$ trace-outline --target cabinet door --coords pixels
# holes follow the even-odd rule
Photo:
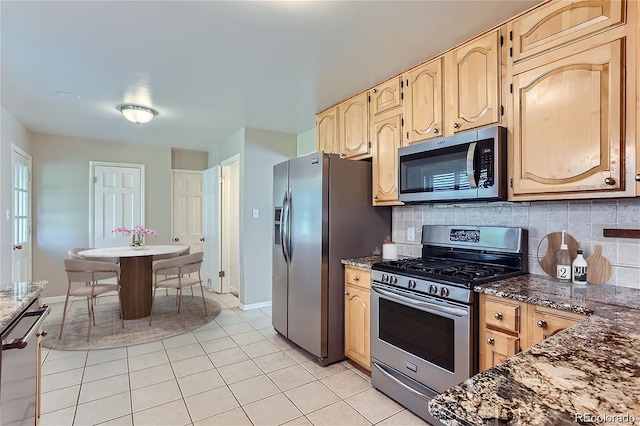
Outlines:
[[[397,107],[401,107],[403,100],[401,84],[401,77],[395,77],[387,81],[378,85],[371,89],[369,94],[370,100],[371,117],[376,117],[382,113]]]
[[[622,189],[624,150],[625,145],[623,127],[623,39],[618,39],[611,42],[574,53],[576,46],[570,46],[521,63],[514,66],[513,89],[514,93],[513,164],[513,195],[526,194],[561,193],[581,191],[610,191]]]
[[[576,40],[605,29],[624,23],[625,1],[617,0],[580,0],[576,1],[555,1],[534,10],[514,20],[512,25],[513,49],[513,61],[516,62],[522,59]]]
[[[499,84],[500,78],[499,29],[470,42],[450,52],[445,56],[446,68],[445,81],[447,97],[447,110],[445,114],[447,124],[446,135],[498,122],[500,115],[500,101]]]
[[[338,116],[340,148],[340,154],[342,158],[364,157],[370,154],[369,134],[368,95],[366,92],[349,99],[338,106]]]
[[[492,367],[502,362],[519,352],[520,348],[520,340],[518,337],[505,334],[492,330],[486,329],[482,335],[485,340],[480,342],[480,370],[483,371]]]
[[[373,124],[372,130],[373,134],[374,155],[372,164],[373,184],[373,205],[382,205],[392,203],[400,204],[398,201],[398,149],[402,143],[402,129],[401,124],[402,118],[402,114],[398,114],[381,120]]]
[[[530,332],[529,346],[540,342],[547,338],[552,336],[561,331],[572,326],[587,318],[583,315],[546,308],[534,305],[530,305],[530,310],[529,317],[531,324],[529,328]]]
[[[359,364],[370,371],[370,292],[348,284],[345,288],[345,355]]]
[[[404,104],[404,114],[406,133],[405,143],[411,143],[441,136],[442,132],[443,109],[442,92],[442,57],[413,69],[404,75],[404,91],[405,95]]]
[[[317,126],[317,148],[319,151],[323,151],[327,153],[340,153],[338,134],[337,107],[333,107],[321,113],[317,114],[316,118]]]

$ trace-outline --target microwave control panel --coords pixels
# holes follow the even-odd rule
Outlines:
[[[488,188],[494,186],[495,182],[494,169],[494,159],[493,140],[484,140],[478,142],[477,147],[479,151],[479,167],[478,188]]]

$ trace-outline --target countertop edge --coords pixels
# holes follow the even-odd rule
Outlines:
[[[40,280],[42,281],[23,282],[8,284],[0,284],[0,330],[4,331],[32,301],[39,297],[48,284],[48,280]]]

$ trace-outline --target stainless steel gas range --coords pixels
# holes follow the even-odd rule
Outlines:
[[[424,225],[422,232],[422,257],[377,263],[372,266],[371,319],[372,385],[429,422],[439,424],[428,412],[427,403],[429,399],[475,374],[478,369],[478,317],[477,300],[473,291],[474,285],[522,274],[528,272],[527,255],[527,231],[521,228],[499,227]]]

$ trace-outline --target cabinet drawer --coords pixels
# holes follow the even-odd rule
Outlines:
[[[519,304],[493,300],[494,299],[487,299],[484,319],[486,324],[508,331],[518,333],[520,330],[521,312],[521,308]]]
[[[366,289],[370,289],[371,275],[371,271],[363,269],[349,266],[345,266],[345,283],[349,285],[355,285]]]

